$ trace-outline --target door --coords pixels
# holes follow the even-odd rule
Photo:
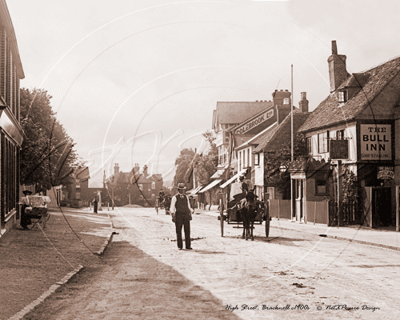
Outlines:
[[[372,227],[375,228],[382,226],[388,226],[392,225],[391,200],[391,188],[373,188],[373,202],[372,223]]]

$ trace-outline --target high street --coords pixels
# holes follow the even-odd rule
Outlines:
[[[399,293],[398,278],[400,252],[390,249],[323,237],[309,233],[272,228],[268,240],[265,236],[264,226],[256,225],[255,231],[256,241],[246,241],[240,238],[242,230],[225,225],[225,236],[221,239],[219,223],[216,217],[204,214],[194,215],[191,225],[192,251],[178,251],[175,240],[175,229],[170,216],[164,214],[163,210],[157,215],[153,208],[117,208],[110,212],[115,233],[112,242],[106,249],[102,262],[87,266],[25,319],[256,319],[358,319],[397,319],[399,315],[396,300]]]

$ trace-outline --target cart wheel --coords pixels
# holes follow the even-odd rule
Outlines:
[[[270,221],[269,219],[265,221],[265,228],[266,236],[268,239],[270,228]]]

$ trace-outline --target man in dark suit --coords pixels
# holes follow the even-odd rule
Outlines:
[[[187,250],[192,250],[191,246],[190,235],[190,221],[192,218],[192,211],[188,197],[184,193],[185,187],[184,183],[178,183],[178,193],[172,198],[171,202],[170,211],[172,216],[172,220],[175,224],[176,228],[177,240],[177,245],[180,251],[183,247],[182,238],[182,225],[185,233],[185,246]]]

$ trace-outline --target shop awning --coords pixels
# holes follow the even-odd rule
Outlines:
[[[224,188],[230,184],[239,177],[244,175],[246,173],[247,169],[244,169],[238,173],[231,178],[223,184],[219,187],[221,188]]]
[[[224,173],[227,168],[227,165],[225,168],[217,170],[210,178],[211,179],[220,179],[221,177]]]
[[[223,179],[218,179],[220,180],[215,180],[208,185],[203,189],[200,191],[198,192],[201,193],[202,193],[210,189],[219,184],[222,180]]]
[[[198,193],[203,187],[204,186],[199,186],[195,188],[188,191],[187,193],[190,195],[194,195]]]

